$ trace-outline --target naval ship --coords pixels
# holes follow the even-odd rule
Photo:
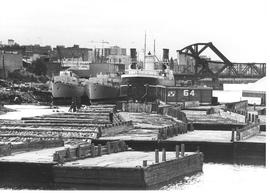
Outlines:
[[[90,101],[90,102],[95,101],[99,101],[112,100],[118,98],[120,93],[120,80],[121,82],[120,76],[119,76],[116,74],[104,74],[100,73],[95,77],[90,77],[86,82],[85,91],[87,96]]]
[[[173,83],[173,72],[169,69],[167,65],[160,61],[159,61],[157,57],[149,52],[148,55],[144,55],[144,62],[142,67],[138,66],[136,62],[132,62],[129,69],[121,77],[122,80],[120,88],[120,96],[130,98],[134,100],[141,101],[145,100],[154,101],[156,97],[155,89],[156,85],[163,84],[167,81]],[[131,58],[136,58],[136,49],[131,50]]]
[[[60,72],[59,76],[54,76],[52,81],[51,84],[52,95],[54,99],[69,98],[78,97],[82,97],[85,91],[85,86],[80,80],[77,76],[76,74],[71,71],[67,70],[63,71],[60,71]]]

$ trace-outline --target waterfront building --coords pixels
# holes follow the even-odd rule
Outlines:
[[[21,69],[23,68],[22,55],[20,53],[16,52],[14,52],[0,51],[0,78],[4,78],[4,79],[8,77],[8,73],[16,70]]]

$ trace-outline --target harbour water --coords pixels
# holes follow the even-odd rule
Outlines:
[[[262,192],[266,192],[269,188],[267,183],[269,178],[266,177],[268,176],[266,167],[262,166],[235,165],[230,164],[208,163],[204,163],[203,168],[203,172],[194,175],[189,177],[185,177],[183,180],[163,186],[160,190],[172,190],[176,191],[181,190],[181,193],[200,192],[255,192],[259,191]]]
[[[181,190],[182,193],[199,192],[254,192],[266,192],[268,188],[268,180],[269,182],[268,173],[269,173],[265,166],[239,165],[228,164],[214,163],[204,163],[203,168],[203,172],[196,174],[192,176],[186,177],[180,181],[172,182],[160,188],[161,190],[165,190],[176,191]],[[68,109],[68,107],[61,107],[57,109],[52,109],[46,106],[22,105],[8,105],[5,107],[12,108],[18,111],[8,113],[0,116],[0,119],[19,119],[24,116],[35,116],[49,114],[57,112],[66,112]],[[6,189],[3,190],[10,190],[10,188]],[[15,186],[14,189],[18,189]]]

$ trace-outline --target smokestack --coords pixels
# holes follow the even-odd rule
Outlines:
[[[169,59],[169,49],[163,49],[163,61],[168,61]]]
[[[130,48],[130,53],[131,63],[131,67],[129,68],[133,69],[136,69],[137,61],[137,55],[136,48]]]
[[[136,61],[137,59],[137,55],[136,48],[131,48],[130,51],[130,56],[132,61]]]

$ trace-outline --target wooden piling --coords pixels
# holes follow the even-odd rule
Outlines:
[[[235,131],[234,127],[232,130],[231,141],[232,142],[234,142]]]
[[[159,163],[159,150],[157,149],[155,149],[155,163]]]
[[[91,149],[91,157],[95,157],[95,148],[94,144],[91,144],[90,149],[91,147],[90,151]]]
[[[76,157],[81,157],[81,153],[80,146],[79,144],[78,147],[76,149]]]
[[[143,160],[143,167],[147,167],[147,160]]]
[[[66,150],[66,154],[65,157],[67,158],[71,158],[70,149],[71,148],[67,148]]]
[[[101,152],[102,148],[101,144],[98,144],[98,148],[97,155],[100,156],[101,156]]]
[[[165,148],[162,148],[162,161],[165,162],[166,160],[166,152]]]
[[[176,145],[176,158],[179,158],[179,149],[180,149],[179,145]]]
[[[111,153],[110,142],[107,142],[106,146],[107,144],[107,153],[110,154]]]
[[[181,156],[183,157],[185,153],[185,144],[181,144]]]

